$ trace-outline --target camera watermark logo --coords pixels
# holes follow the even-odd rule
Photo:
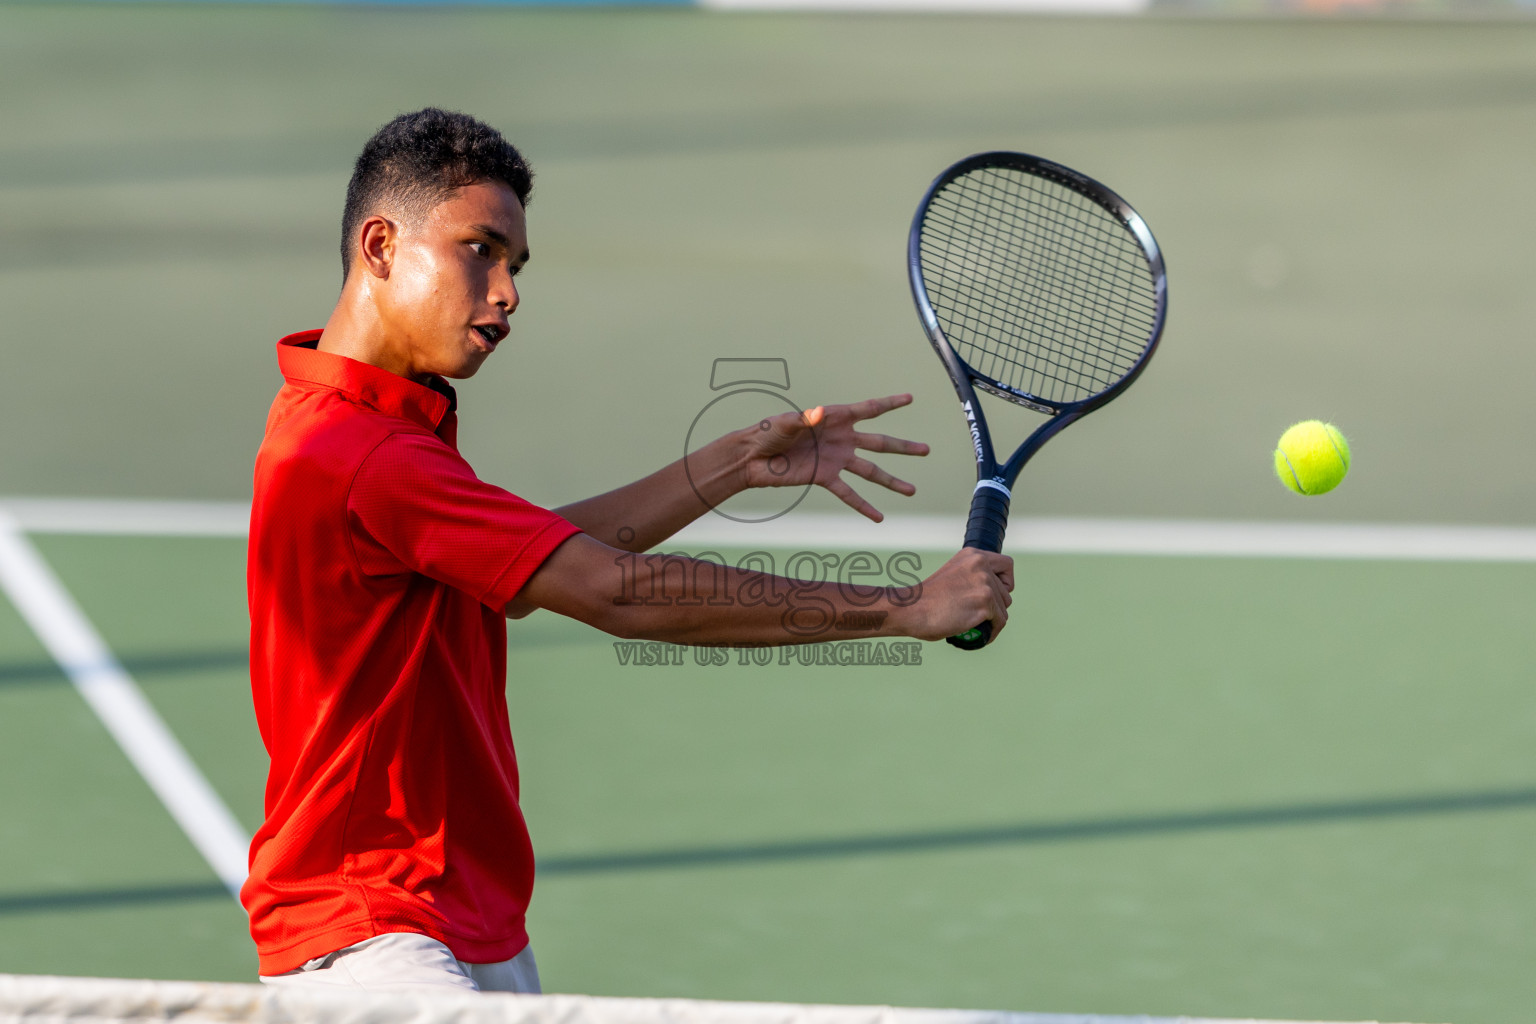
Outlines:
[[[699,667],[764,667],[772,665],[810,667],[845,667],[858,666],[881,667],[922,666],[922,643],[915,641],[826,641],[792,646],[733,646],[729,647],[689,646],[653,641],[612,641],[618,664],[627,667],[681,667],[691,665]]]
[[[627,554],[615,560],[621,571],[621,590],[613,603],[674,606],[762,606],[775,610],[783,642],[710,647],[632,640],[613,642],[620,666],[893,666],[922,664],[920,642],[874,638],[888,620],[891,605],[906,606],[918,600],[922,588],[921,559],[907,550],[881,558],[866,550],[845,554],[799,550],[779,566],[771,552],[755,550],[730,564],[716,551]],[[710,397],[691,422],[685,436],[683,466],[692,492],[717,516],[744,524],[767,523],[797,508],[815,485],[820,459],[818,430],[804,426],[804,409],[789,397],[790,379],[787,359],[769,358],[715,358],[710,371]],[[719,473],[720,448],[707,458],[701,455],[715,439],[754,430],[750,481],[756,507],[748,512],[729,497],[708,493]],[[626,527],[619,539],[628,544],[635,534]]]
[[[757,606],[775,609],[787,643],[781,645],[688,646],[648,641],[614,641],[614,649],[620,666],[710,665],[895,666],[921,664],[921,644],[914,641],[857,638],[882,629],[889,615],[888,606],[908,607],[922,596],[922,563],[916,552],[897,551],[884,558],[866,550],[844,554],[803,550],[788,557],[780,567],[771,551],[753,551],[731,564],[718,552],[627,553],[615,559],[621,575],[621,592],[613,598],[614,604],[688,607]]]
[[[810,443],[769,459],[768,472],[787,481],[804,480],[804,484],[785,484],[782,490],[773,487],[756,489],[755,498],[760,501],[768,494],[773,508],[748,512],[727,509],[704,493],[701,468],[696,461],[698,450],[711,441],[755,421],[760,431],[772,430],[771,417],[787,412],[799,415],[804,411],[789,398],[790,379],[787,359],[772,357],[766,358],[718,358],[713,361],[709,386],[712,392],[723,392],[706,402],[691,423],[685,436],[683,466],[692,490],[715,515],[740,523],[763,523],[781,517],[799,505],[810,491],[820,457],[814,429],[809,432]]]

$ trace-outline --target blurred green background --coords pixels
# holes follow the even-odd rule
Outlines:
[[[1105,180],[1141,210],[1168,254],[1172,307],[1163,349],[1136,388],[1047,447],[1025,476],[1015,513],[1530,524],[1536,208],[1527,182],[1536,159],[1536,23],[716,14],[691,11],[389,10],[224,6],[9,5],[0,17],[0,494],[242,499],[277,375],[271,346],[281,334],[322,324],[338,289],[337,226],[350,160],[378,123],[429,102],[476,113],[522,145],[538,172],[523,297],[511,341],[461,393],[463,448],[484,477],[549,505],[605,489],[679,456],[718,356],[784,357],[801,403],[914,391],[888,429],[934,443],[933,457],[901,468],[920,493],[885,510],[960,513],[970,489],[968,444],[949,388],[912,315],[902,260],[910,211],[935,172],[984,147],[1035,151]],[[530,920],[547,987],[566,992],[1000,1007],[1051,1011],[1515,1022],[1530,1019],[1536,900],[1532,567],[1033,556],[1021,561],[1019,605],[1005,645],[966,659],[934,646],[915,669],[619,669],[604,636],[544,615],[513,624],[510,693],[541,877]],[[242,917],[8,605],[0,606],[0,971],[249,979],[255,971]],[[264,758],[246,705],[243,546],[236,540],[39,537],[39,547],[248,829],[258,823]],[[1314,415],[1336,421],[1354,442],[1355,472],[1326,500],[1294,499],[1271,478],[1269,450],[1287,423]]]
[[[1528,171],[1536,162],[1536,24],[729,15],[682,11],[396,10],[75,5],[0,8],[0,306],[9,367],[0,385],[4,493],[243,498],[265,411],[278,382],[271,346],[281,334],[323,324],[339,286],[338,214],[351,159],[375,126],[429,102],[475,112],[524,147],[539,174],[530,225],[533,254],[512,341],[464,391],[464,447],[485,476],[552,504],[631,478],[680,453],[688,424],[707,399],[710,362],[721,355],[786,357],[796,398],[808,404],[910,390],[919,402],[889,424],[936,444],[935,457],[909,470],[921,490],[909,509],[959,512],[969,488],[962,422],[911,311],[902,262],[910,213],[932,175],[961,154],[996,146],[1044,154],[1106,181],[1141,210],[1168,254],[1171,304],[1165,347],[1137,388],[1040,455],[1018,512],[1530,522],[1536,475],[1523,471],[1536,418],[1524,385],[1536,377],[1536,253]],[[1358,445],[1352,484],[1326,503],[1290,501],[1268,479],[1272,442],[1293,419],[1332,418]],[[561,444],[574,413],[583,433]]]

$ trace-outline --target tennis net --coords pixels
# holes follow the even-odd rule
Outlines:
[[[66,1022],[73,1024],[121,1024],[174,1021],[178,1024],[405,1024],[1240,1024],[1203,1018],[1019,1013],[996,1011],[730,1002],[675,999],[610,998],[575,995],[412,995],[276,990],[261,985],[12,975],[0,974],[0,1024]],[[1284,1024],[1250,1021],[1246,1024]]]

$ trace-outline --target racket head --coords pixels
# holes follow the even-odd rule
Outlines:
[[[975,399],[971,384],[1006,400],[1048,414],[1083,414],[1113,399],[1141,373],[1157,347],[1167,315],[1167,284],[1162,252],[1144,221],[1124,199],[1097,181],[1054,162],[1023,153],[998,151],[970,155],[936,177],[917,209],[909,236],[909,276],[916,305],[929,340],[946,366],[963,403]]]

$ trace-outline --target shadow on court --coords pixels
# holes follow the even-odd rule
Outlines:
[[[10,915],[77,910],[97,910],[139,905],[177,903],[231,898],[229,891],[217,882],[199,883],[163,884],[0,895],[0,915]]]
[[[1218,810],[1213,811],[912,832],[770,843],[684,847],[657,850],[553,857],[538,862],[541,877],[621,873],[630,871],[787,862],[999,846],[1141,837],[1196,832],[1318,824],[1536,808],[1536,787],[1395,798]],[[230,894],[218,883],[206,882],[0,895],[0,915],[103,909],[120,906],[228,899]]]
[[[118,659],[119,663],[131,674],[168,674],[236,669],[245,670],[248,664],[248,650],[242,647],[217,650],[156,654]],[[16,685],[63,684],[69,682],[56,663],[49,659],[29,662],[0,663],[0,687]]]
[[[543,876],[790,861],[1001,846],[1138,837],[1191,832],[1300,825],[1514,809],[1536,808],[1536,788],[1437,795],[1212,811],[887,834],[772,843],[694,847],[612,854],[562,856],[538,862]]]
[[[249,661],[249,651],[245,646],[200,651],[155,653],[119,658],[119,664],[131,675],[173,674],[231,670],[246,671]],[[0,687],[68,683],[67,678],[53,660],[32,661],[0,662]],[[522,627],[511,642],[512,651],[581,646],[589,642],[585,636],[568,632],[541,631],[531,627]]]

